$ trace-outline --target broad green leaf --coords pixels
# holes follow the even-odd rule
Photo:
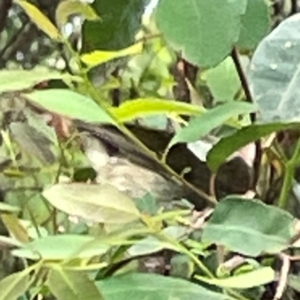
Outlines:
[[[101,281],[97,281],[96,284],[106,300],[117,300],[122,299],[138,300],[142,299],[153,300],[167,300],[165,299],[176,300],[204,299],[206,300],[226,300],[229,298],[224,294],[214,292],[208,289],[190,282],[186,280],[158,275],[153,274],[133,273],[122,275],[114,276]]]
[[[269,4],[264,0],[247,0],[247,6],[246,13],[242,17],[242,26],[237,46],[243,49],[254,49],[257,45],[264,37],[268,32],[270,28],[270,17]]]
[[[256,106],[252,104],[244,102],[228,102],[212,109],[192,119],[187,126],[178,131],[172,139],[170,143],[169,147],[181,142],[194,142],[198,140],[207,134],[212,130],[222,125],[227,121],[232,118],[236,117],[242,114],[247,114],[256,110]]]
[[[300,52],[298,51],[300,44],[300,19],[298,13],[280,23],[265,39],[263,39],[257,48],[252,59],[252,63],[250,68],[249,79],[250,86],[254,100],[258,104],[260,111],[260,120],[265,123],[282,121],[289,122],[298,122],[300,114],[300,94],[299,90],[300,78]]]
[[[64,260],[72,258],[76,255],[76,258],[83,259],[103,254],[108,250],[108,246],[104,244],[97,243],[97,247],[94,247],[92,243],[95,239],[93,236],[83,235],[77,235],[63,234],[65,235],[49,236],[43,237],[26,244],[24,244],[22,248],[13,250],[12,253],[15,256],[29,259],[34,260],[44,259],[45,260]],[[88,247],[90,243],[92,246]]]
[[[0,93],[18,91],[33,87],[35,85],[41,82],[51,80],[75,80],[79,81],[77,77],[62,73],[42,67],[35,67],[34,69],[28,70],[0,70],[0,79],[1,77],[0,86]]]
[[[283,124],[285,123],[272,123],[268,124],[260,124],[248,126],[241,129],[229,136],[223,138],[208,152],[207,159],[208,164],[211,169],[215,171],[225,162],[228,157],[236,151],[240,149],[248,144],[257,140],[274,132],[290,129],[295,129],[300,127],[300,123]]]
[[[141,27],[141,20],[145,7],[149,2],[149,0],[133,0],[129,1],[119,0],[94,0],[91,5],[98,15],[101,16],[101,21],[97,22],[93,21],[85,21],[83,25],[83,53],[91,52],[95,50],[107,50],[109,51],[122,49],[128,47],[134,43],[136,34]]]
[[[205,72],[205,79],[208,86],[215,100],[224,102],[228,101],[232,101],[239,90],[241,86],[239,77],[234,64],[232,58],[229,57],[216,67],[209,70]]]
[[[29,3],[26,1],[21,0],[17,0],[18,5],[20,5],[24,10],[31,20],[32,21],[34,22],[36,26],[49,36],[51,39],[58,40],[61,38],[59,31],[44,14],[33,5]]]
[[[231,52],[232,48],[237,41],[241,30],[241,18],[246,10],[247,0],[204,0],[192,1],[170,0],[161,0],[158,5],[156,15],[157,26],[174,49],[182,52],[183,57],[189,61],[201,67],[213,67],[219,64]]]
[[[105,123],[114,124],[114,122],[110,116],[97,104],[90,98],[86,96],[80,94],[67,89],[50,89],[46,90],[41,90],[26,94],[27,98],[37,104],[50,111],[73,119],[77,119],[89,122]]]
[[[258,269],[257,269],[247,273],[232,276],[228,278],[216,278],[212,279],[206,278],[202,276],[197,275],[194,277],[201,281],[209,284],[218,286],[224,288],[248,289],[253,287],[260,286],[273,282],[276,278],[276,273],[272,268],[268,267],[263,267]]]
[[[57,300],[102,300],[104,299],[100,292],[97,288],[95,284],[88,276],[85,272],[68,271],[58,267],[49,272],[47,283],[46,283],[50,290]]]
[[[139,118],[153,115],[158,114],[166,114],[173,113],[185,115],[194,115],[202,113],[206,111],[204,108],[189,104],[171,100],[165,100],[154,98],[147,98],[143,99],[138,99],[126,101],[117,108],[112,108],[111,111],[113,115],[117,118],[119,122],[125,122],[133,120]]]
[[[30,285],[30,275],[29,275],[32,270],[32,268],[28,268],[20,272],[15,273],[6,277],[0,281],[0,300],[15,300],[26,292]]]
[[[73,15],[80,15],[84,20],[95,21],[100,19],[99,17],[92,7],[87,3],[83,3],[82,1],[78,0],[65,0],[60,2],[56,9],[55,16],[56,21],[58,25],[58,26],[62,27],[64,25],[68,22],[68,18]]]
[[[139,219],[139,213],[133,201],[110,185],[75,183],[72,184],[58,184],[51,187],[43,193],[44,197],[54,206],[58,209],[63,211],[71,215],[75,215],[83,218],[87,220],[104,223],[119,223],[117,224],[127,223]]]
[[[236,197],[229,197],[220,201],[217,205],[211,217],[204,228],[203,233],[203,241],[225,246],[230,250],[240,254],[254,257],[264,253],[278,253],[287,247],[288,243],[296,233],[295,224],[295,220],[290,214],[285,211],[273,206],[268,206],[259,200],[253,200]]]
[[[90,53],[84,54],[81,56],[81,60],[90,68],[96,67],[96,66],[107,62],[112,60],[126,56],[139,54],[142,52],[143,44],[141,43],[137,43],[127,48],[116,51],[103,51],[97,50]]]

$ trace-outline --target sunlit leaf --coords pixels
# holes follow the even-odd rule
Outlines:
[[[218,278],[210,279],[202,276],[196,275],[194,277],[198,279],[209,284],[214,285],[225,288],[229,288],[246,289],[267,284],[274,281],[276,277],[276,273],[272,268],[268,267],[264,267],[246,273],[232,276],[228,278]]]
[[[245,255],[254,257],[264,253],[277,253],[286,248],[292,237],[296,235],[295,220],[290,214],[285,211],[273,206],[269,206],[258,200],[253,200],[236,197],[228,197],[218,203],[211,217],[204,228],[203,233],[203,241],[225,246],[230,250]]]
[[[113,187],[113,186],[108,185],[75,183],[73,184],[58,184],[51,187],[43,193],[44,197],[55,207],[69,214],[81,217],[87,220],[104,223],[127,223],[139,219],[139,213],[133,201]]]
[[[26,1],[21,0],[17,0],[17,3],[24,9],[26,13],[39,29],[40,29],[50,37],[51,39],[58,40],[60,39],[60,35],[59,31],[43,13],[33,5],[29,3]]]
[[[154,98],[147,98],[143,99],[138,99],[126,101],[117,108],[112,108],[111,111],[116,117],[120,122],[124,122],[134,120],[134,119],[153,115],[160,114],[166,114],[173,113],[185,115],[195,115],[206,111],[204,108],[189,104],[171,100],[165,100]]]
[[[141,43],[137,43],[127,48],[119,50],[120,51],[103,51],[97,50],[87,54],[82,54],[81,59],[87,66],[91,68],[109,61],[118,58],[131,55],[140,54],[143,48],[143,44]]]
[[[67,89],[50,89],[46,90],[41,90],[35,91],[31,93],[26,94],[27,98],[37,104],[50,111],[73,119],[77,119],[89,122],[106,123],[113,124],[114,122],[110,116],[97,104],[90,98],[86,96],[80,94]]]

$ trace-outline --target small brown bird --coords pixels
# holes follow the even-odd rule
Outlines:
[[[200,210],[212,204],[202,197],[189,187],[179,183],[169,174],[154,160],[141,151],[138,147],[116,128],[112,126],[97,126],[79,122],[76,127],[81,131],[87,133],[82,136],[84,150],[97,174],[96,181],[100,183],[108,182],[132,198],[140,198],[149,193],[153,195],[157,201],[165,206],[169,204],[174,200],[180,200],[184,198],[188,200],[194,205],[196,209]],[[209,193],[211,173],[206,163],[201,161],[184,145],[177,145],[172,148],[168,154],[166,162],[177,174],[182,174],[187,167],[191,170],[184,175],[185,180],[192,184],[206,193]],[[215,192],[218,199],[230,194],[243,194],[250,189],[251,181],[251,171],[248,165],[244,162],[242,158],[237,157],[222,165],[216,176],[215,183]],[[168,133],[135,126],[127,127],[151,150],[159,154],[163,152],[166,147],[171,137]]]

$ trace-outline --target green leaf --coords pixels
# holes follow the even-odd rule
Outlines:
[[[296,233],[294,218],[287,212],[273,206],[269,206],[258,200],[253,200],[236,197],[228,197],[218,203],[211,217],[204,228],[203,233],[203,241],[225,246],[230,250],[245,255],[255,257],[263,253],[277,253],[286,248],[290,240]]]
[[[178,131],[172,139],[169,146],[170,147],[180,142],[194,142],[198,140],[207,134],[212,130],[222,125],[227,121],[232,118],[242,114],[246,114],[254,111],[257,109],[255,105],[249,103],[243,102],[228,102],[212,109],[203,114],[192,119],[187,126]]]
[[[13,250],[12,253],[15,256],[29,259],[34,260],[44,259],[45,260],[64,260],[72,258],[76,255],[76,258],[83,259],[90,258],[98,255],[103,254],[108,250],[108,246],[104,244],[97,243],[97,247],[93,246],[89,247],[95,239],[93,236],[83,235],[79,235],[63,234],[65,235],[49,236],[43,237],[26,244],[24,244],[22,248]]]
[[[8,213],[6,212],[12,213],[21,211],[20,210],[20,208],[6,203],[0,202],[0,212],[3,213],[1,212]]]
[[[54,206],[58,209],[63,211],[71,215],[75,215],[85,219],[101,223],[119,223],[117,224],[127,223],[138,219],[140,215],[133,201],[112,186],[107,184],[108,185],[77,183],[71,184],[58,184],[51,187],[43,193],[44,197]]]
[[[270,29],[270,19],[269,4],[264,0],[247,0],[247,6],[246,13],[242,17],[242,26],[241,31],[237,45],[237,46],[241,48],[250,50],[255,48],[259,42],[263,39]]]
[[[114,122],[110,116],[97,104],[90,98],[86,96],[80,94],[66,89],[51,89],[47,90],[41,90],[26,94],[27,98],[37,104],[50,111],[73,119],[77,119],[89,122],[105,123],[114,124]]]
[[[144,98],[126,101],[117,108],[112,108],[111,111],[113,115],[117,118],[119,122],[125,122],[133,120],[138,118],[160,114],[166,114],[173,113],[185,115],[193,115],[205,112],[206,111],[204,108],[189,104],[171,100],[165,100],[154,98]]]
[[[83,53],[90,52],[94,50],[118,50],[129,46],[134,43],[136,34],[141,27],[141,20],[145,7],[149,2],[149,0],[133,0],[129,1],[119,0],[95,0],[91,5],[98,15],[101,16],[101,21],[97,22],[85,21],[83,27]]]
[[[218,286],[224,288],[248,289],[258,286],[264,285],[274,281],[276,277],[276,273],[272,268],[268,267],[263,267],[258,269],[257,269],[250,272],[229,277],[230,278],[217,278],[211,279],[203,277],[204,276],[195,275],[195,279],[196,278],[201,281],[209,284]]]
[[[106,300],[120,300],[118,299],[127,300],[125,299],[136,300],[144,299],[151,300],[163,300],[167,299],[178,300],[203,299],[208,300],[227,300],[229,297],[223,294],[211,291],[208,289],[182,279],[161,276],[161,275],[137,273],[131,273],[133,274],[128,274],[111,277],[101,281],[97,281],[96,284],[101,291]]]
[[[96,66],[115,59],[127,56],[139,54],[143,51],[142,50],[143,46],[142,43],[137,43],[135,44],[130,46],[130,47],[116,51],[103,51],[97,50],[90,53],[84,54],[81,56],[81,60],[90,68],[96,67]]]
[[[245,13],[246,9],[247,0],[204,0],[192,1],[170,0],[161,0],[158,5],[156,15],[157,26],[161,31],[166,39],[173,47],[176,51],[182,51],[183,57],[189,61],[201,67],[213,67],[219,64],[231,52],[232,48],[237,41],[241,30],[241,16]]]
[[[208,152],[207,159],[208,164],[211,170],[216,171],[226,160],[231,154],[240,149],[248,144],[257,140],[274,132],[290,129],[295,129],[300,127],[300,123],[283,124],[285,123],[270,123],[272,124],[254,125],[248,126],[241,129],[229,136],[223,138]]]
[[[82,272],[71,271],[67,271],[57,267],[49,272],[47,283],[49,289],[54,296],[58,300],[102,300],[104,299],[99,290],[96,286],[94,282],[90,279],[86,273]]]
[[[279,26],[274,29],[266,38],[261,41],[253,56],[249,74],[249,81],[253,97],[260,109],[260,120],[265,123],[270,122],[277,122],[281,121],[290,122],[298,122],[300,118],[300,93],[299,89],[300,79],[300,54],[299,50],[300,42],[300,20],[298,15],[294,15],[281,22]]]
[[[0,296],[0,300],[15,300],[26,292],[30,285],[30,275],[29,275],[32,270],[32,268],[28,268],[23,271],[15,273],[7,277],[6,277],[0,281],[0,289],[1,291]]]
[[[16,0],[17,4],[21,6],[34,24],[51,38],[52,39],[57,40],[61,39],[59,31],[44,14],[33,5],[29,3],[26,1],[20,0]]]
[[[28,70],[0,70],[0,79],[1,77],[0,86],[0,93],[18,91],[33,87],[35,85],[44,81],[53,80],[79,80],[77,77],[62,73],[42,67],[35,67],[34,69]]]
[[[137,242],[127,250],[128,254],[133,257],[133,256],[137,256],[156,253],[164,249],[168,249],[176,251],[177,249],[174,245],[166,241],[163,241],[158,238],[154,236],[149,236]],[[185,227],[181,226],[172,226],[165,228],[162,232],[162,234],[166,236],[166,237],[174,240],[174,239],[178,240],[180,238],[184,235],[186,231]]]
[[[55,18],[57,23],[60,28],[65,25],[68,21],[68,18],[73,15],[80,15],[85,20],[93,21],[100,20],[99,16],[97,14],[94,10],[90,5],[79,0],[65,0],[60,2],[56,9],[55,14]]]
[[[213,96],[216,101],[222,101],[224,102],[232,100],[239,90],[241,86],[239,77],[234,64],[232,58],[229,57],[216,67],[207,71],[205,74],[205,79],[208,86]]]

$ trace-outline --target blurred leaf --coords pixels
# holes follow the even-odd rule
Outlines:
[[[225,246],[230,250],[240,254],[254,257],[264,253],[278,253],[287,247],[289,242],[296,233],[295,222],[294,218],[285,211],[273,206],[269,206],[258,200],[253,200],[236,197],[228,197],[217,204],[212,216],[207,223],[203,231],[203,241]]]
[[[252,59],[249,76],[249,81],[253,96],[260,109],[260,120],[264,122],[275,122],[282,121],[295,122],[299,121],[300,111],[300,94],[299,90],[300,78],[300,52],[298,51],[300,44],[300,19],[298,14],[286,19],[265,38],[261,42],[257,48]]]
[[[129,274],[114,276],[101,281],[97,281],[96,284],[102,293],[106,300],[117,300],[122,299],[138,300],[142,299],[153,300],[163,300],[167,299],[178,300],[203,299],[208,300],[223,300],[228,299],[227,295],[211,291],[210,290],[190,282],[182,279],[174,278],[154,274],[133,273]]]
[[[288,275],[288,280],[287,285],[292,288],[298,292],[300,292],[300,276],[295,275],[291,274]]]
[[[129,46],[134,43],[136,34],[141,27],[141,18],[145,7],[149,2],[149,0],[133,0],[129,1],[119,0],[95,0],[92,5],[97,14],[101,17],[101,22],[97,22],[85,21],[83,27],[83,53],[90,52],[94,50],[118,50]]]
[[[232,276],[228,278],[216,278],[212,279],[206,278],[202,276],[196,275],[194,276],[199,280],[205,282],[209,284],[218,286],[224,288],[248,289],[253,287],[260,286],[270,283],[276,280],[276,273],[272,268],[268,267],[263,267],[258,269],[242,274]]]
[[[203,137],[207,134],[212,130],[222,125],[227,121],[232,118],[242,114],[247,114],[256,110],[257,109],[255,105],[249,103],[236,101],[234,102],[229,102],[216,107],[192,119],[187,126],[178,131],[172,139],[169,145],[169,147],[181,142],[193,142],[198,140]]]
[[[240,34],[237,46],[243,49],[254,49],[257,45],[264,37],[270,29],[270,14],[269,9],[270,11],[269,4],[264,0],[247,0],[247,6],[246,13],[242,17],[242,25]]]
[[[183,57],[192,63],[202,67],[213,67],[219,64],[231,52],[232,48],[237,41],[241,30],[241,16],[245,13],[246,9],[247,0],[231,1],[233,0],[214,0],[208,1],[204,0],[192,1],[170,0],[161,0],[158,5],[156,15],[157,26],[161,31],[166,39],[173,47],[176,51],[182,51]],[[193,38],[190,37],[193,32]]]
[[[177,249],[173,244],[166,241],[163,241],[158,238],[154,236],[149,236],[145,238],[144,238],[137,242],[127,250],[129,255],[132,256],[137,256],[151,254],[158,252],[164,249],[167,249],[176,251]],[[186,228],[182,226],[171,226],[162,230],[162,234],[171,239],[178,240],[178,239],[183,237],[186,232]]]
[[[227,58],[220,64],[216,67],[205,72],[205,79],[208,86],[215,100],[216,101],[220,101],[224,102],[228,101],[232,101],[239,90],[241,86],[239,78],[234,64],[232,58]]]
[[[98,20],[100,19],[96,12],[94,10],[90,5],[79,0],[65,0],[60,2],[56,9],[55,16],[56,21],[59,27],[61,27],[67,23],[68,22],[68,18],[73,15],[80,15],[85,20],[93,21]]]
[[[33,23],[46,34],[52,39],[57,40],[61,39],[59,31],[50,21],[43,13],[34,6],[26,1],[20,0],[15,1],[22,7]]]
[[[44,197],[54,206],[60,210],[72,215],[79,216],[85,219],[101,223],[119,223],[117,224],[127,223],[139,219],[139,213],[133,201],[113,187],[109,185],[75,183],[73,184],[58,184],[51,187],[43,193]]]
[[[67,89],[51,89],[47,90],[41,90],[26,94],[26,97],[30,100],[41,106],[47,110],[70,118],[77,119],[89,122],[94,122],[110,124],[114,124],[114,122],[110,116],[97,104],[90,98],[86,96],[80,94]]]
[[[116,51],[103,51],[97,50],[90,53],[83,54],[80,59],[90,68],[92,68],[96,66],[121,57],[133,55],[142,53],[143,45],[142,43],[137,43],[135,44],[130,46],[130,47]]]
[[[51,142],[34,128],[25,123],[21,122],[15,122],[11,123],[9,127],[13,137],[13,140],[19,145],[21,149],[29,154],[32,158],[36,158],[45,164],[52,164],[56,162],[54,154],[51,150],[50,145],[51,147]]]
[[[3,213],[1,212],[8,213],[6,212],[10,213],[19,212],[20,210],[20,208],[6,203],[0,202],[0,212]]]
[[[79,235],[63,234],[65,235],[49,236],[43,237],[26,244],[24,244],[22,248],[13,250],[12,253],[15,256],[29,259],[34,260],[44,259],[45,260],[64,260],[73,258],[75,256],[80,259],[84,259],[103,254],[108,250],[108,245],[98,243],[96,248],[92,242],[95,240],[95,237],[86,235]]]
[[[64,270],[57,267],[49,272],[47,283],[49,289],[54,296],[58,300],[100,300],[104,299],[93,281],[89,278],[87,274],[83,272],[69,271]]]
[[[274,132],[290,129],[295,129],[300,127],[300,123],[283,124],[285,123],[269,123],[271,124],[260,125],[258,124],[245,127],[237,131],[231,135],[223,138],[208,152],[207,158],[208,164],[211,170],[216,171],[226,160],[231,154],[252,142],[257,140]]]
[[[147,98],[143,99],[138,99],[126,101],[117,108],[111,108],[111,111],[120,122],[125,122],[133,120],[137,118],[159,114],[166,114],[173,113],[185,115],[193,115],[205,112],[206,111],[204,108],[189,104],[171,100],[165,100],[153,98]]]
[[[57,71],[47,69],[47,68],[37,66],[33,69],[29,70],[0,70],[0,75],[1,79],[0,86],[0,93],[18,91],[33,87],[35,85],[44,81],[52,80],[56,79],[57,80],[72,80],[72,78],[76,79],[77,78],[67,74],[61,73]]]
[[[0,300],[15,300],[26,292],[30,285],[30,275],[29,275],[32,270],[32,268],[28,268],[20,272],[15,273],[6,277],[0,281]]]
[[[170,276],[180,278],[190,279],[194,274],[195,270],[194,263],[187,255],[174,255],[171,259],[170,263],[171,267],[170,272]]]
[[[27,233],[25,229],[21,224],[16,216],[12,214],[1,214],[1,218],[3,222],[3,223],[9,232],[11,236],[13,236],[16,240],[20,242],[25,243],[29,241],[29,238]]]

